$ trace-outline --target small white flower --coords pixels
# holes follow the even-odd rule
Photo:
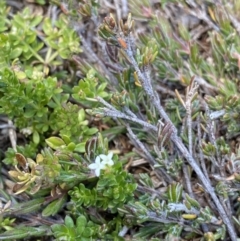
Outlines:
[[[112,159],[113,155],[112,151],[111,153],[110,151],[108,155],[106,155],[102,154],[98,156],[102,159],[102,164],[104,165],[103,169],[105,169],[107,165],[110,166],[114,165],[114,163]]]
[[[96,176],[100,176],[100,172],[102,169],[106,169],[107,166],[111,166],[115,164],[114,163],[112,159],[113,155],[113,153],[111,152],[107,155],[102,154],[96,157],[95,162],[95,163],[90,164],[88,167],[92,170],[94,170]]]
[[[100,176],[100,170],[104,168],[105,166],[100,160],[100,156],[97,156],[95,160],[95,163],[90,164],[88,167],[92,170],[94,170],[96,176]]]

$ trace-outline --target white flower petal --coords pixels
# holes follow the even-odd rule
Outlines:
[[[98,178],[100,175],[100,169],[96,169],[95,172],[95,174]]]
[[[87,166],[91,169],[96,169],[97,167],[96,163],[93,163]]]
[[[97,157],[100,157],[104,162],[108,157],[108,156],[104,154],[101,154]]]
[[[113,152],[109,152],[108,157],[110,159],[112,159],[113,155]]]
[[[100,158],[98,155],[95,160],[95,163],[90,164],[88,167],[92,170],[94,170],[96,176],[100,176],[100,170],[105,168],[105,164],[103,162],[102,163]]]
[[[109,165],[110,166],[114,165],[114,164],[113,160],[106,160],[102,161],[102,164],[104,164],[104,166]]]
[[[100,164],[100,157],[98,155],[95,160],[96,165],[97,164]]]
[[[102,160],[102,163],[104,166],[103,170],[104,169],[106,168],[106,166],[110,166],[114,165],[114,163],[112,159],[113,155],[113,154],[111,151],[108,155],[104,155],[104,154],[99,155],[99,156]]]
[[[107,164],[110,166],[114,165],[114,163],[112,159],[110,160],[109,160]]]

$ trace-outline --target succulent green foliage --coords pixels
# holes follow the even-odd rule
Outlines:
[[[213,144],[209,142],[210,143],[203,143],[203,153],[206,155],[211,156],[215,156],[216,154],[216,148]]]
[[[78,206],[82,205],[86,207],[95,206],[104,210],[109,209],[113,213],[117,212],[117,208],[121,208],[123,204],[129,202],[133,197],[133,191],[137,188],[131,175],[126,173],[125,171],[122,171],[122,167],[120,163],[114,165],[111,169],[105,171],[104,175],[101,175],[99,180],[97,182],[94,187],[89,187],[82,184],[78,187],[74,187],[72,191],[69,192],[73,202]]]
[[[186,193],[185,200],[185,205],[188,209],[192,209],[190,208],[193,207],[197,209],[200,209],[200,205],[196,200],[192,198],[187,194]]]
[[[100,230],[100,226],[92,222],[87,220],[85,216],[81,215],[76,220],[76,224],[75,224],[73,219],[69,216],[65,216],[64,224],[55,224],[51,227],[53,234],[57,241],[58,240],[64,240],[73,241],[77,240],[82,241],[93,240],[97,237]]]
[[[32,135],[32,140],[37,146],[43,139],[42,135],[51,130],[59,132],[60,130],[61,135],[67,135],[73,141],[79,141],[81,135],[81,146],[78,150],[82,152],[87,138],[98,132],[96,128],[88,128],[88,121],[85,120],[85,115],[84,110],[80,110],[78,106],[72,104],[67,102],[69,97],[69,94],[62,94],[62,89],[57,83],[57,79],[53,77],[49,77],[45,78],[41,70],[43,68],[31,67],[26,67],[24,70],[19,61],[15,61],[13,64],[12,69],[7,68],[3,68],[0,74],[1,82],[0,90],[1,94],[0,109],[1,113],[7,114],[11,118],[15,118],[15,123],[19,129],[27,130],[28,135]],[[11,42],[10,35],[1,35],[3,42],[3,50],[1,53],[5,59],[5,63],[4,67],[7,67],[6,63],[10,61],[9,57],[14,49],[12,49],[10,44],[15,44]],[[56,38],[61,39],[61,35],[63,38],[63,42],[68,45],[62,48],[64,52],[69,46],[69,40],[64,40],[65,35],[69,37],[75,34],[72,30],[68,33],[63,31],[69,31],[62,19],[58,24],[60,30],[56,32]],[[105,89],[106,85],[102,84],[98,93],[102,97],[101,89]],[[59,53],[55,52],[55,57],[59,55]],[[32,32],[32,34],[36,37],[36,33]],[[62,46],[58,42],[57,47]],[[26,10],[25,15],[30,13]],[[30,28],[25,31],[32,31]],[[74,42],[78,41],[75,37]],[[24,21],[20,19],[19,22]],[[31,24],[38,24],[35,22]],[[52,58],[50,62],[54,61]],[[74,51],[72,49],[68,51]]]
[[[18,128],[23,128],[28,130],[28,135],[32,135],[33,142],[37,145],[42,141],[42,135],[51,129],[55,131],[59,131],[65,123],[62,122],[58,130],[56,127],[57,119],[54,119],[52,115],[62,117],[64,116],[63,120],[68,121],[67,115],[69,111],[60,113],[59,109],[65,110],[62,106],[68,99],[68,94],[61,94],[62,90],[57,84],[57,79],[53,77],[47,77],[49,71],[49,67],[58,66],[64,62],[59,57],[66,58],[72,53],[81,51],[79,44],[79,39],[75,32],[69,27],[67,20],[62,17],[57,20],[54,26],[50,24],[50,20],[46,18],[42,24],[43,17],[32,14],[30,9],[26,8],[14,16],[9,27],[9,32],[0,35],[1,41],[0,50],[1,48],[1,80],[0,84],[1,88],[1,99],[0,103],[1,113],[7,114],[10,118],[14,118]],[[44,41],[39,41],[40,36],[36,29],[42,25],[45,34]],[[37,64],[33,67],[26,65],[30,61],[36,61]],[[48,49],[45,56],[42,55],[43,49]],[[55,109],[56,114],[53,113]]]
[[[69,140],[65,135],[63,139],[56,137],[51,137],[46,140],[47,144],[56,151],[54,152],[49,149],[45,149],[42,153],[37,155],[36,161],[25,157],[18,153],[16,157],[18,164],[15,171],[8,172],[17,182],[15,189],[18,193],[27,192],[41,196],[46,195],[46,191],[50,189],[54,200],[49,203],[44,202],[44,198],[36,198],[28,202],[13,206],[10,211],[6,210],[4,216],[10,212],[16,214],[24,214],[38,210],[44,206],[42,213],[43,217],[57,214],[62,208],[66,202],[67,196],[65,191],[69,190],[71,201],[75,208],[79,209],[91,207],[98,207],[105,211],[109,210],[112,213],[116,213],[119,208],[133,199],[134,190],[137,188],[132,175],[123,170],[123,167],[116,157],[114,159],[115,164],[106,168],[99,179],[93,178],[87,174],[86,165],[96,157],[96,155],[108,152],[107,139],[99,135],[98,138],[94,138],[86,144],[86,158],[79,158],[79,155],[74,155],[73,150],[76,145],[72,141],[67,145]],[[87,217],[83,216],[76,217],[76,228],[69,216],[65,220],[65,225],[56,224],[52,226],[53,235],[60,240],[63,236],[76,241],[79,237],[89,240],[97,237],[118,238],[115,240],[121,240],[118,236],[113,227],[117,224],[121,226],[121,222],[116,220],[109,224],[105,230],[98,231],[101,227],[97,224],[91,221],[87,221]],[[21,230],[19,237],[24,237],[25,231]],[[79,182],[84,181],[85,185]],[[77,182],[79,187],[75,186]]]
[[[89,107],[94,107],[98,104],[93,102],[97,102],[93,99],[98,96],[100,97],[108,99],[110,95],[105,91],[107,84],[106,82],[101,83],[97,77],[96,76],[96,71],[92,69],[90,70],[89,70],[85,78],[79,81],[78,85],[73,87],[72,91],[74,91],[72,95],[74,99],[85,105]]]
[[[17,58],[21,58],[21,61],[29,61],[35,59],[39,61],[43,65],[50,65],[55,66],[60,64],[63,62],[56,59],[59,56],[63,58],[68,57],[70,53],[76,52],[80,51],[79,43],[79,39],[75,32],[67,26],[67,23],[63,16],[56,21],[54,26],[51,25],[49,19],[45,18],[43,24],[44,37],[44,41],[40,41],[36,38],[40,37],[35,29],[43,22],[43,17],[33,15],[27,7],[23,11],[16,14],[11,22],[10,33],[7,35],[9,39],[9,46],[11,46],[11,53],[9,56],[9,60]],[[47,46],[47,52],[45,56],[43,56],[38,52]]]
[[[72,53],[79,53],[81,50],[79,44],[79,39],[75,31],[67,26],[67,19],[64,15],[60,15],[62,16],[56,21],[55,26],[52,26],[51,20],[47,18],[44,19],[43,26],[43,30],[46,35],[46,36],[45,40],[48,47],[49,47],[47,56],[46,57],[45,61],[50,63],[58,56],[59,56],[64,59],[68,58]],[[55,52],[51,53],[53,52],[51,51],[57,51]]]
[[[1,85],[0,89],[1,93],[0,109],[1,113],[7,114],[10,118],[14,118],[16,126],[21,129],[27,130],[28,135],[32,135],[32,141],[37,145],[44,140],[42,134],[52,130],[57,131],[61,131],[62,135],[66,134],[75,141],[81,134],[83,146],[86,140],[86,136],[90,136],[97,132],[96,128],[89,129],[86,122],[78,113],[77,107],[67,102],[69,96],[66,94],[61,94],[62,90],[57,83],[57,79],[53,77],[47,77],[50,67],[60,65],[63,61],[58,57],[67,58],[72,53],[81,51],[79,44],[79,39],[75,31],[69,28],[67,19],[62,16],[56,21],[54,26],[51,24],[49,19],[45,18],[42,24],[43,17],[32,15],[31,10],[27,8],[15,15],[9,26],[9,33],[1,34],[1,75]],[[36,29],[41,23],[45,34],[43,42],[38,40],[39,35]],[[72,127],[69,122],[70,114],[72,118],[80,120]],[[33,67],[25,65],[29,61],[36,61],[39,63]],[[42,51],[45,47],[48,51],[44,57]],[[75,110],[75,118],[72,115]],[[0,10],[5,11],[4,7]],[[80,127],[81,131],[77,132]],[[60,117],[61,122],[58,121]]]
[[[76,143],[75,151],[84,152],[84,147],[87,140],[92,136],[98,132],[98,128],[89,128],[89,123],[87,119],[86,120],[86,115],[84,109],[79,109],[79,106],[73,104],[68,102],[60,108],[55,110],[54,114],[51,116],[52,124],[53,122],[52,129],[58,131],[59,131],[61,137],[68,137],[69,141]],[[55,124],[54,120],[58,120]]]
[[[25,10],[20,13],[14,16],[14,17],[11,23],[12,23],[11,30],[9,35],[9,39],[11,42],[12,46],[16,46],[13,50],[14,56],[13,54],[10,58],[12,59],[16,58],[22,55],[21,57],[25,60],[29,60],[33,56],[38,59],[41,60],[40,56],[36,53],[43,47],[44,44],[40,42],[36,41],[37,35],[37,33],[32,29],[34,28],[38,25],[39,25],[42,20],[42,16],[35,16],[31,14],[30,9],[26,8]]]
[[[7,218],[1,218],[3,217],[0,218],[1,222],[0,227],[0,231],[4,230],[8,231],[13,229],[13,225],[15,221],[15,219]]]
[[[31,157],[29,158],[33,158],[35,157],[35,153],[37,153],[37,145],[32,142],[31,143],[23,146],[18,145],[16,148],[18,153],[20,153],[24,156]],[[16,151],[12,148],[8,148],[8,149],[5,153],[5,157],[3,161],[5,164],[10,165],[15,165],[17,163],[15,159]]]
[[[100,222],[97,223],[89,219],[88,215],[79,214],[77,218],[73,219],[72,217],[68,216],[65,217],[64,224],[55,224],[51,226],[52,231],[54,236],[57,240],[67,240],[71,241],[78,240],[84,241],[100,239],[105,240],[111,240],[122,241],[125,240],[117,235],[117,231],[119,231],[119,227],[118,226],[122,220],[118,218],[115,218],[108,222],[108,225],[106,225],[106,220],[101,219],[102,225],[100,225]]]
[[[0,33],[1,33],[7,30],[7,24],[10,22],[7,19],[7,15],[10,9],[10,8],[6,6],[5,1],[1,1],[0,4]]]
[[[55,78],[49,77],[46,79],[40,78],[36,79],[31,77],[27,79],[20,81],[15,74],[8,69],[6,69],[0,73],[1,78],[4,85],[1,90],[2,94],[0,105],[0,112],[6,114],[11,118],[15,118],[16,125],[20,128],[29,128],[30,134],[36,132],[41,134],[49,130],[50,125],[55,125],[49,121],[51,114],[51,110],[48,105],[52,99],[57,99],[62,90],[61,88],[57,87],[57,81]],[[63,95],[59,101],[59,105],[66,101],[66,96]],[[37,145],[39,142],[39,137],[34,140]]]

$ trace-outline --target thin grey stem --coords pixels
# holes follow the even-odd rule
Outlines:
[[[126,114],[116,110],[111,110],[107,108],[102,108],[103,112],[101,111],[100,115],[101,114],[105,115],[103,116],[107,116],[111,117],[124,119],[129,120],[132,122],[139,124],[142,126],[143,126],[148,129],[150,129],[156,132],[157,131],[157,127],[154,126],[146,122],[134,117],[126,115]]]
[[[228,230],[230,236],[233,241],[237,240],[237,238],[235,230],[231,220],[226,213],[213,188],[210,183],[208,178],[206,178],[196,161],[189,152],[177,134],[176,127],[171,123],[173,122],[167,122],[171,125],[173,132],[172,130],[171,139],[172,141],[177,147],[189,164],[193,169],[194,170],[201,181],[206,190],[209,194],[213,200],[215,204],[216,205],[220,215]],[[135,118],[130,117],[118,111],[113,111],[106,108],[104,108],[105,110],[104,114],[105,116],[109,116],[117,118],[127,119],[134,122],[142,125],[147,128],[148,127],[153,130],[157,133],[157,128],[145,122]],[[136,138],[133,140],[137,140],[137,139],[133,132],[132,133],[130,127],[129,130],[129,134]],[[143,151],[147,149],[143,145],[142,144]],[[153,161],[152,156],[150,158],[150,155],[148,160]],[[164,111],[163,108],[162,111]]]
[[[122,4],[122,15],[125,19],[127,17],[128,11],[128,1],[126,0],[121,0]]]
[[[203,153],[202,150],[202,138],[201,134],[200,119],[200,115],[198,115],[197,118],[197,131],[198,141],[199,149],[198,147],[199,152],[199,156],[200,162],[202,169],[203,172],[205,176],[208,180],[210,182],[206,166]]]
[[[144,145],[133,132],[129,125],[126,125],[128,132],[130,136],[139,147],[144,153],[145,155],[148,159],[150,164],[153,166],[157,164],[155,160],[147,149]],[[159,172],[160,176],[163,176],[165,181],[166,180],[168,183],[172,183],[173,181],[173,180],[165,171],[160,168],[159,168],[154,171]]]
[[[110,81],[113,85],[117,86],[118,82],[116,78],[106,67],[91,48],[83,36],[80,31],[80,29],[75,28],[75,29],[79,36],[83,46],[86,52],[91,59],[92,62],[97,63],[103,72],[103,73],[107,73],[108,76]]]
[[[190,84],[187,88],[186,100],[185,105],[187,117],[187,121],[188,137],[188,147],[190,155],[192,155],[193,148],[192,135],[192,102],[195,95],[196,93],[197,95],[198,83],[194,80],[192,80]]]
[[[229,236],[230,236],[232,241],[236,241],[237,239],[236,233],[233,225],[231,220],[226,213],[213,188],[208,180],[205,176],[195,160],[189,153],[187,149],[182,142],[182,140],[178,137],[176,133],[172,133],[171,140],[173,141],[180,151],[185,158],[192,167],[201,181],[204,186],[206,190],[209,194],[217,207],[219,213],[228,230]]]
[[[193,145],[192,138],[192,115],[191,106],[189,106],[186,102],[187,118],[187,122],[188,138],[188,149],[191,156],[192,154]]]
[[[223,169],[225,160],[224,158],[221,158],[219,151],[214,133],[213,126],[212,122],[210,118],[210,113],[209,108],[205,101],[203,102],[207,118],[207,126],[209,134],[209,138],[211,142],[214,146],[216,150],[216,153],[219,170],[221,177],[225,177],[226,176],[224,168]],[[224,198],[220,196],[219,199],[222,204],[223,208],[224,207],[227,214],[231,214],[231,207],[229,198],[225,199]]]
[[[151,165],[153,165],[157,164],[155,160],[149,152],[144,145],[133,132],[129,125],[126,125],[128,132],[132,140],[134,140],[134,141],[138,146],[144,153],[147,158],[148,158]]]
[[[189,194],[192,198],[194,198],[194,194],[192,190],[192,187],[190,179],[188,170],[188,166],[187,165],[183,163],[183,169],[184,177],[186,185],[187,190]]]
[[[216,151],[216,157],[218,165],[219,168],[220,166],[220,173],[221,171],[221,165],[222,165],[221,163],[220,156],[218,148],[216,141],[215,135],[214,134],[214,130],[213,123],[210,118],[210,113],[209,108],[205,101],[203,101],[203,104],[205,111],[207,119],[207,126],[209,138],[211,142],[214,146]]]
[[[133,118],[137,118],[137,116],[127,107],[125,107],[123,108],[125,113],[126,113],[130,116],[135,117]]]
[[[172,128],[171,140],[177,147],[188,162],[196,173],[199,179],[200,179],[206,190],[210,195],[218,209],[220,215],[228,230],[228,232],[232,240],[232,241],[236,241],[237,239],[236,233],[233,225],[231,220],[225,211],[214,190],[209,181],[205,176],[199,166],[197,162],[189,152],[183,143],[181,138],[178,137],[176,128],[161,105],[157,93],[153,93],[152,88],[149,88],[147,79],[146,81],[144,75],[139,68],[137,63],[133,55],[132,51],[130,47],[128,47],[126,51],[128,57],[131,62],[146,93],[150,98],[153,102],[153,104],[159,113],[161,117],[165,120],[165,122],[170,124]]]
[[[131,50],[131,46],[130,44],[126,45],[128,46],[126,50],[127,55],[129,58],[129,59],[135,70],[136,71],[142,86],[147,94],[153,101],[154,98],[154,94],[151,86],[149,86],[148,81],[147,82],[143,73],[142,73],[133,55],[132,48]],[[130,41],[129,39],[128,37],[128,41]]]
[[[117,111],[119,111],[115,108],[110,104],[102,98],[98,96],[95,98],[106,107],[110,109],[110,110]]]

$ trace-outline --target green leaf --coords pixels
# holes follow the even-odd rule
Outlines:
[[[51,137],[45,140],[48,146],[55,150],[57,150],[58,149],[66,146],[65,143],[61,138],[57,137]]]
[[[64,142],[68,145],[70,142],[71,144],[71,140],[69,136],[65,135],[61,135],[62,138]]]
[[[201,207],[199,203],[194,199],[192,198],[187,194],[185,196],[187,200],[191,205],[192,206],[198,209],[202,208]]]
[[[78,234],[82,234],[85,229],[86,223],[87,225],[87,221],[85,217],[86,216],[81,215],[83,216],[78,217],[77,220],[77,224],[76,222],[77,228],[77,232]]]
[[[74,223],[73,219],[71,217],[67,215],[65,218],[64,222],[67,227],[69,228],[73,228],[75,226]]]
[[[65,225],[55,224],[51,226],[51,228],[53,232],[55,237],[60,238],[62,239],[56,239],[59,240],[69,240],[69,232],[68,228]]]
[[[85,151],[85,143],[80,143],[76,145],[75,150],[76,151],[81,152],[79,153],[84,153]]]
[[[94,233],[93,229],[89,227],[86,227],[83,232],[83,236],[87,238],[88,238],[91,237]],[[87,240],[89,239],[85,239]]]
[[[85,113],[84,109],[80,109],[82,110],[79,110],[78,115],[78,121],[81,122],[85,120]]]
[[[179,202],[181,197],[182,197],[182,190],[183,188],[181,184],[177,183],[177,184],[175,183],[173,184],[171,184],[168,188],[167,193],[169,200],[169,202],[177,203]]]
[[[22,49],[18,47],[14,49],[11,51],[11,53],[9,57],[10,59],[14,59],[18,57],[22,54]]]
[[[67,197],[67,195],[64,195],[64,196],[50,203],[42,212],[42,216],[45,217],[46,217],[57,214],[60,209],[62,208],[66,201]]]
[[[29,201],[18,204],[11,208],[11,212],[15,214],[24,214],[33,212],[39,210],[42,206],[43,202],[44,204],[45,199],[43,198],[39,198]]]
[[[39,15],[35,17],[31,23],[31,27],[35,27],[35,26],[39,25],[43,18],[43,16],[41,15]]]
[[[26,118],[30,118],[34,116],[36,114],[36,110],[35,109],[27,108],[26,109],[26,110],[24,114],[24,115]]]
[[[0,240],[8,240],[21,239],[32,236],[41,236],[46,234],[46,230],[47,231],[50,229],[47,227],[34,228],[32,227],[23,227],[19,228],[16,228],[12,230],[8,231],[5,232],[0,234]]]
[[[69,56],[70,53],[67,49],[63,49],[58,52],[58,53],[62,59],[67,59]]]
[[[53,31],[52,25],[50,19],[48,18],[44,18],[44,22],[42,27],[44,32],[46,35],[50,35],[51,37],[51,34]]]
[[[74,150],[76,147],[75,143],[72,142],[67,145],[67,149],[70,151],[74,151]]]
[[[59,224],[55,224],[51,226],[51,228],[55,234],[56,232],[57,234],[61,232],[61,227],[64,225]]]
[[[26,77],[26,76],[25,72],[21,71],[17,71],[19,72],[15,72],[16,76],[19,80],[25,79]]]
[[[96,128],[90,128],[85,131],[84,132],[85,135],[91,136],[97,133],[98,131],[98,129]]]
[[[40,136],[38,132],[36,131],[34,131],[33,134],[33,141],[35,144],[39,144],[40,140]]]

